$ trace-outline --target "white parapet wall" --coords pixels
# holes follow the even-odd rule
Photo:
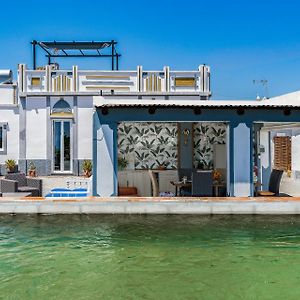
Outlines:
[[[0,84],[0,105],[16,105],[17,103],[17,85],[15,84]]]
[[[61,70],[51,69],[50,65],[41,70],[27,70],[26,65],[22,64],[19,67],[18,80],[21,94],[26,93],[72,93],[77,92],[90,94],[93,93],[128,93],[197,93],[201,96],[208,98],[211,94],[210,85],[210,67],[205,65],[200,65],[197,70],[185,71],[170,70],[170,67],[165,67],[161,70],[143,70],[142,66],[138,66],[136,70],[120,71],[98,70],[79,70],[77,66],[73,66],[71,70]]]

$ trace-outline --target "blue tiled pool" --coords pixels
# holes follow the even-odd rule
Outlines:
[[[77,188],[73,189],[63,188],[54,188],[44,197],[48,198],[52,198],[53,197],[58,198],[65,197],[63,198],[78,197],[86,197],[88,196],[88,192],[86,188]]]

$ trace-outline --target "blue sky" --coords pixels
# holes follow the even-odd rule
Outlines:
[[[18,63],[23,62],[32,65],[30,40],[34,39],[41,40],[117,40],[119,52],[123,55],[120,61],[120,69],[135,69],[137,65],[143,65],[144,69],[162,69],[165,64],[174,69],[196,69],[199,64],[206,63],[212,67],[212,90],[214,98],[231,99],[248,99],[255,98],[257,90],[263,93],[263,88],[253,85],[253,80],[267,79],[269,83],[269,95],[274,96],[300,89],[300,33],[299,18],[300,4],[296,1],[263,1],[223,1],[219,0],[193,1],[167,1],[161,0],[141,1],[107,1],[81,0],[47,1],[17,0],[12,2],[4,0],[1,4],[0,18],[1,22],[0,39],[0,68],[10,68],[15,71]],[[95,68],[102,69],[109,68],[109,62],[101,60],[58,61],[63,66],[77,64],[82,68]],[[39,56],[39,66],[47,61]]]

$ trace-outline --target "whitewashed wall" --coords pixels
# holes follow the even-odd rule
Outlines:
[[[19,157],[19,110],[17,106],[16,107],[15,90],[16,86],[11,84],[0,84],[0,123],[7,123],[7,145],[6,152],[0,154],[0,164],[4,164],[7,159],[13,159],[17,161]]]
[[[78,159],[92,159],[92,145],[93,125],[93,97],[78,97],[78,154]]]
[[[47,118],[46,101],[46,97],[28,97],[26,100],[26,159],[47,159]]]
[[[7,105],[8,104],[16,104],[16,86],[12,84],[0,84],[0,105],[3,104]]]
[[[13,159],[17,161],[19,158],[19,119],[18,108],[16,107],[1,107],[0,105],[0,122],[7,122],[7,153],[5,154],[1,154],[0,152],[0,164],[4,164],[7,159]]]

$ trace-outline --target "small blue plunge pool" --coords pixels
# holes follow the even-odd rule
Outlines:
[[[51,198],[53,197],[58,198],[65,197],[63,198],[81,197],[86,197],[88,196],[88,192],[87,188],[77,188],[73,189],[63,188],[55,188],[51,190],[50,193],[46,194],[45,198]]]

